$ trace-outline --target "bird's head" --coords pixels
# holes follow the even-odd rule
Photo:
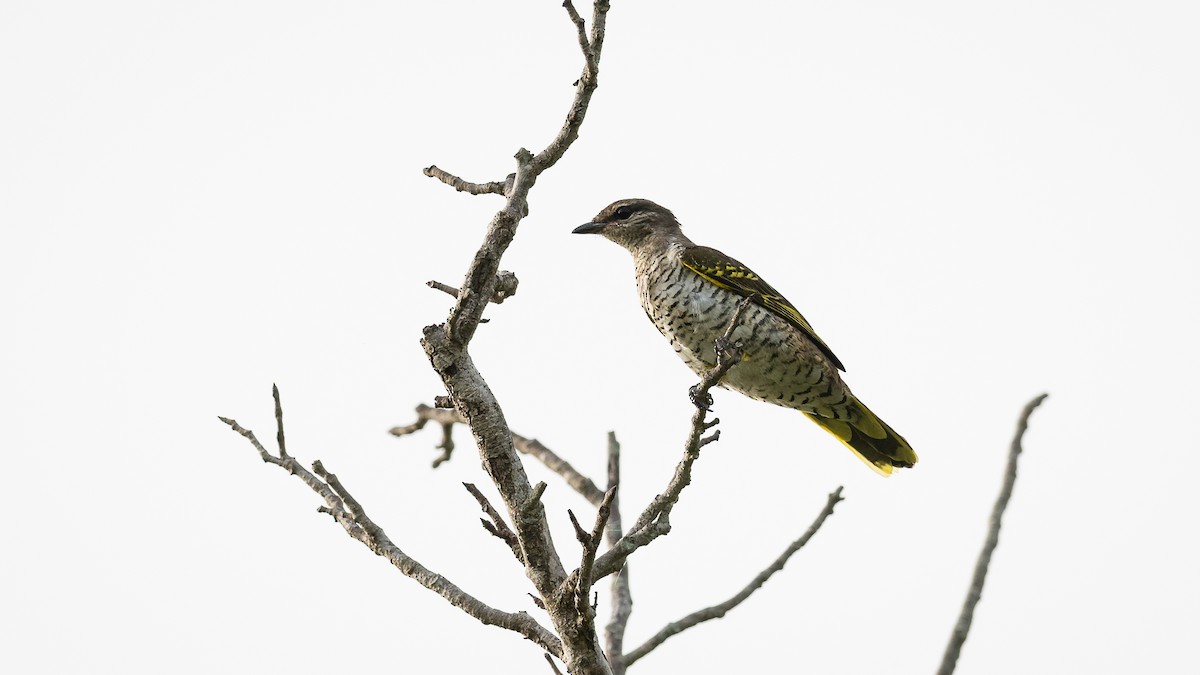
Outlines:
[[[667,243],[677,239],[683,239],[679,223],[671,211],[649,200],[635,198],[616,201],[603,209],[589,222],[574,229],[573,234],[598,234],[634,252],[648,244],[660,242]]]

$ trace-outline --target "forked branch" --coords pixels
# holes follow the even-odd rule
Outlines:
[[[435,372],[440,376],[452,404],[471,428],[483,467],[498,489],[519,544],[527,577],[531,580],[563,642],[559,654],[572,674],[611,672],[593,632],[578,630],[587,617],[581,615],[572,596],[557,592],[568,577],[553,542],[540,497],[546,486],[531,487],[500,404],[477,369],[468,349],[488,303],[497,299],[499,263],[515,236],[518,225],[528,212],[528,195],[541,173],[555,164],[577,137],[596,85],[608,7],[607,0],[594,2],[591,35],[580,44],[584,64],[570,108],[558,134],[543,151],[535,155],[522,147],[515,155],[516,167],[511,178],[504,181],[504,204],[488,224],[484,240],[471,261],[446,323],[425,327],[422,345]],[[496,193],[498,181],[492,184],[470,184],[433,166],[426,173],[458,188],[477,194]],[[578,35],[581,19],[569,0],[563,3]]]
[[[335,475],[327,471],[319,461],[313,463],[313,471],[309,471],[285,451],[283,429],[283,413],[278,388],[273,386],[279,455],[274,455],[265,449],[252,432],[229,418],[219,417],[221,421],[250,442],[265,462],[278,466],[295,476],[321,497],[324,503],[318,510],[331,516],[351,536],[388,561],[401,572],[441,596],[453,605],[484,624],[499,626],[521,634],[550,653],[562,655],[562,644],[558,638],[525,612],[508,613],[487,605],[461,589],[444,577],[426,568],[405,553],[391,541],[381,527],[368,517],[361,505]]]
[[[606,494],[592,480],[577,470],[568,462],[538,440],[525,437],[516,433],[511,433],[512,441],[517,451],[535,458],[552,471],[558,474],[574,489],[595,506],[599,506]],[[421,429],[429,422],[435,422],[443,427],[443,442],[437,446],[440,450],[448,445],[453,448],[453,442],[449,440],[452,427],[457,424],[466,424],[465,418],[455,410],[432,407],[421,403],[415,410],[418,419],[411,424],[394,427],[388,432],[397,437],[411,434]],[[448,459],[448,453],[444,453],[434,460],[434,469]]]
[[[689,393],[697,407],[693,416],[683,458],[677,465],[676,470],[665,491],[654,498],[625,535],[596,561],[593,574],[593,582],[619,571],[630,554],[669,532],[671,528],[669,517],[682,491],[691,481],[691,469],[702,447],[720,438],[718,429],[706,437],[704,433],[719,423],[719,418],[707,422],[709,392],[742,358],[741,346],[732,342],[731,337],[754,298],[750,296],[742,301],[731,318],[723,335],[716,340],[717,363]]]

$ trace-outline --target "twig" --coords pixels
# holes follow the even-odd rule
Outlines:
[[[432,463],[432,467],[436,468],[450,459],[455,446],[452,435],[453,426],[458,423],[465,423],[462,417],[455,411],[451,409],[436,408],[421,404],[416,409],[418,417],[416,421],[408,425],[394,427],[388,431],[395,436],[405,436],[420,430],[430,421],[438,423],[442,429],[442,441],[435,447],[442,450],[442,454],[435,458]]]
[[[519,541],[515,533],[509,528],[507,524],[490,502],[474,484],[464,482],[463,485],[479,504],[490,520],[480,519],[484,527],[488,532],[505,542],[509,546],[516,558],[524,564],[524,557],[521,551]]]
[[[591,479],[583,475],[569,463],[539,441],[512,432],[511,436],[514,446],[520,453],[532,456],[540,461],[548,468],[558,474],[573,488],[595,506],[599,506],[606,494]],[[466,424],[466,420],[455,410],[435,408],[422,404],[416,407],[417,419],[413,424],[391,428],[390,433],[395,436],[404,436],[422,429],[427,422],[434,421],[443,426],[444,439],[449,437],[450,430],[454,424]],[[434,462],[435,468],[448,458],[445,453]]]
[[[605,650],[614,675],[624,675],[625,667],[623,659],[624,635],[632,609],[632,600],[629,579],[629,564],[627,560],[625,564],[614,576],[610,585],[611,618],[605,629]],[[611,489],[620,483],[620,446],[614,432],[608,432],[608,488]],[[606,541],[610,547],[616,544],[623,535],[619,501],[620,495],[615,493],[611,505],[611,510],[606,531]]]
[[[562,675],[562,673],[554,662],[552,655],[549,652],[544,654],[546,660],[552,669],[553,673],[556,675]]]
[[[513,434],[513,441],[517,450],[538,459],[548,468],[558,474],[573,488],[594,505],[598,507],[604,500],[605,492],[600,490],[593,481],[579,472],[568,462],[560,457],[536,439],[528,439],[517,434]]]
[[[288,458],[286,447],[283,420],[283,416],[280,395],[277,385],[273,384],[272,389],[276,421],[277,423],[277,444],[281,458]]]
[[[769,566],[757,575],[749,584],[736,594],[722,603],[696,611],[675,622],[669,624],[640,646],[624,656],[622,666],[627,667],[649,653],[671,637],[701,623],[722,617],[757,591],[770,577],[783,568],[791,556],[806,545],[832,513],[837,503],[843,500],[841,485],[836,490],[829,494],[825,506],[805,533],[795,541]]]
[[[439,329],[444,332],[452,345],[459,350],[465,350],[477,329],[484,310],[496,292],[500,259],[514,238],[517,227],[528,211],[527,197],[540,172],[532,166],[533,155],[522,147],[515,155],[517,166],[512,187],[507,191],[504,207],[492,217],[484,243],[476,253],[467,271],[462,287],[445,325],[427,327],[427,331],[433,329]]]
[[[592,582],[591,578],[594,561],[610,517],[612,503],[619,488],[614,484],[606,493],[597,513],[593,527],[590,532],[582,528],[572,511],[567,510],[575,531],[577,539],[581,545],[583,552],[581,563],[574,580],[576,600],[576,607],[581,616],[590,616],[588,601]]]
[[[1011,498],[1017,474],[1018,459],[1023,450],[1022,443],[1029,419],[1034,410],[1047,398],[1048,394],[1043,393],[1030,401],[1024,408],[1018,420],[1016,431],[1011,443],[1003,484],[990,516],[988,533],[976,565],[971,583],[958,620],[952,632],[937,675],[950,675],[954,672],[958,658],[971,626],[974,610],[980,599],[993,552],[997,546],[1003,515]]]
[[[519,281],[513,272],[501,270],[497,275],[495,290],[490,301],[495,304],[501,304],[510,297],[514,296],[519,285]],[[430,288],[441,291],[457,299],[460,294],[460,289],[435,280],[431,280],[425,283]]]
[[[710,423],[706,421],[708,407],[698,403],[693,417],[684,455],[665,491],[654,498],[638,518],[627,534],[596,561],[593,582],[618,571],[632,552],[670,531],[669,516],[682,491],[691,482],[691,469],[703,446],[719,438],[719,429],[706,438],[702,434],[720,421],[715,419]],[[742,316],[754,299],[752,294],[741,302],[731,318],[723,335],[716,340],[717,365],[703,376],[690,393],[694,401],[705,401],[710,389],[718,383],[725,374],[742,359],[741,345],[731,343],[731,336],[739,324]]]
[[[457,287],[451,286],[435,280],[431,280],[425,283],[429,287],[443,292],[455,298],[459,296],[459,290]]]
[[[576,27],[577,33],[577,37],[581,51],[584,54],[588,72],[594,74],[595,68],[594,57],[591,45],[587,35],[585,23],[584,19],[578,13],[571,0],[564,0],[563,6],[567,11],[570,19]]]
[[[408,425],[394,427],[388,431],[395,436],[402,436],[411,434],[423,428],[427,423],[431,421],[444,426],[452,426],[456,424],[466,424],[465,420],[456,410],[419,404],[415,409],[418,418],[412,423]]]
[[[442,450],[442,454],[432,460],[432,468],[436,468],[445,462],[450,460],[453,451],[455,447],[452,434],[453,426],[444,424],[442,427],[442,441],[435,447]]]
[[[520,504],[520,512],[523,518],[536,514],[542,508],[541,499],[548,486],[544,481],[540,481],[533,486],[526,500]]]
[[[525,612],[508,613],[489,606],[461,589],[444,577],[426,568],[402,551],[389,539],[384,531],[366,515],[361,505],[350,493],[334,474],[327,472],[319,461],[314,462],[312,473],[290,456],[283,454],[282,433],[278,435],[281,447],[279,456],[272,455],[261,444],[250,430],[244,428],[233,419],[221,417],[219,419],[250,442],[265,462],[279,466],[296,476],[323,499],[325,504],[319,508],[320,512],[330,514],[348,534],[388,561],[404,574],[441,596],[453,605],[484,624],[499,626],[521,634],[547,651],[557,655],[563,654],[562,642],[556,636]],[[282,430],[282,410],[277,389],[273,388],[278,429]]]
[[[491,194],[504,195],[506,186],[504,182],[473,183],[466,181],[435,166],[431,165],[423,170],[424,175],[435,178],[452,187],[457,191],[464,192],[474,195]]]

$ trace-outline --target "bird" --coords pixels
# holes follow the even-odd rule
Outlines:
[[[713,248],[696,245],[683,233],[679,222],[670,210],[644,198],[621,199],[605,207],[590,221],[572,230],[576,234],[598,234],[631,252],[640,301],[647,316],[692,371],[702,375],[717,365],[715,340],[722,335],[744,299],[752,298],[730,338],[741,346],[742,360],[726,374],[720,385],[760,401],[798,410],[832,435],[879,475],[889,476],[895,468],[912,467],[919,459],[909,443],[862,403],[842,380],[843,364],[791,302],[747,266]]]

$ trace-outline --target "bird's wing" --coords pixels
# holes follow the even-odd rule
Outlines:
[[[777,314],[802,331],[839,370],[845,370],[841,362],[817,335],[810,324],[791,303],[765,281],[743,264],[712,248],[700,246],[686,248],[681,257],[681,262],[688,268],[713,284],[743,296],[754,296],[755,303]]]

